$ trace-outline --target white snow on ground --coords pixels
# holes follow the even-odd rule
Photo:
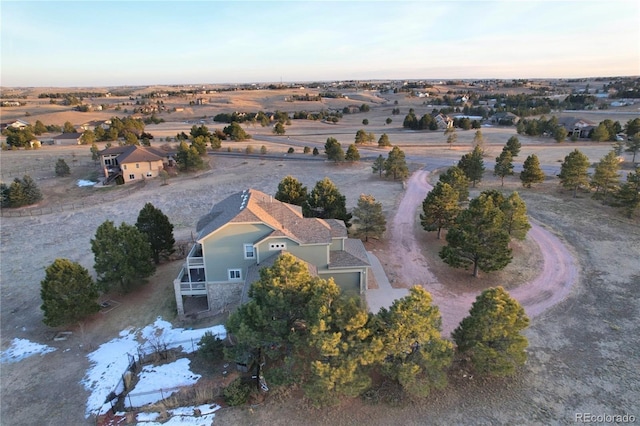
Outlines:
[[[106,398],[116,387],[129,364],[129,354],[137,356],[139,348],[143,348],[146,353],[151,353],[156,345],[161,344],[163,348],[175,348],[182,347],[182,352],[189,353],[197,350],[197,343],[207,330],[223,339],[226,335],[226,331],[222,325],[195,330],[189,329],[173,328],[170,323],[159,318],[154,323],[142,329],[128,329],[121,332],[119,337],[103,344],[95,351],[87,355],[92,365],[81,382],[90,393],[87,403],[85,414],[88,418],[92,414],[101,414],[111,408],[111,404],[105,402]],[[189,381],[194,376],[186,364],[183,371],[174,366],[172,375],[163,376],[162,374],[150,375],[143,382],[142,378],[137,386],[132,390],[133,394],[141,392],[140,386],[150,389],[170,388],[194,383]],[[156,371],[161,368],[155,367]],[[116,392],[122,391],[117,388]]]
[[[173,392],[173,389],[178,386],[190,386],[194,384],[199,380],[201,376],[190,371],[190,359],[182,358],[171,363],[158,366],[150,365],[145,365],[139,375],[139,381],[127,397],[126,406],[141,407],[145,405],[154,403],[170,396]],[[157,389],[165,389],[165,391],[159,393]]]
[[[80,179],[80,180],[77,181],[77,186],[80,187],[93,186],[98,182],[92,182],[94,181]]]
[[[17,362],[36,354],[44,355],[45,354],[56,350],[56,349],[48,346],[35,343],[25,339],[14,338],[9,348],[1,353],[0,358],[0,363],[12,363]]]
[[[216,412],[221,406],[215,405],[202,405],[195,407],[184,407],[167,410],[167,413],[173,416],[167,421],[163,423],[155,421],[160,417],[160,413],[139,413],[136,417],[136,421],[142,423],[146,426],[207,426],[211,425]],[[194,412],[196,409],[200,411],[200,416],[195,417]],[[117,413],[119,414],[124,416],[124,413]]]

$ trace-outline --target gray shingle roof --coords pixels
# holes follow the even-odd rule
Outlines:
[[[197,226],[198,239],[201,239],[228,223],[264,223],[273,229],[271,236],[284,236],[303,244],[330,243],[333,235],[346,236],[346,226],[343,233],[340,227],[339,221],[333,220],[329,221],[316,218],[303,218],[300,207],[281,202],[262,192],[252,189],[248,189],[231,195],[219,203],[213,206],[209,214],[200,219]]]
[[[117,160],[119,164],[133,163],[138,162],[153,161],[157,161],[161,160],[169,154],[150,147],[144,147],[133,145],[126,145],[124,146],[110,147],[100,152],[100,155],[118,154]]]
[[[345,251],[330,251],[330,258],[329,269],[341,268],[358,267],[370,266],[366,252],[366,250],[361,240],[349,238],[345,240]]]

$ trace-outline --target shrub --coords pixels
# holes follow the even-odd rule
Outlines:
[[[59,158],[55,166],[55,174],[60,177],[63,176],[68,176],[70,173],[70,169],[64,159],[60,158]]]
[[[289,154],[295,153],[294,152],[294,148],[292,147],[290,147],[287,152]]]
[[[267,147],[264,145],[262,145],[260,149],[260,153],[264,155],[265,154],[267,153]]]
[[[252,145],[248,145],[245,150],[245,153],[248,154],[252,154],[254,151],[254,147]]]
[[[315,156],[319,155],[319,152],[317,147],[314,147],[312,155],[313,154]]]
[[[306,154],[310,153],[311,152],[311,148],[307,146],[305,146],[303,150],[303,153]]]
[[[224,345],[222,340],[218,337],[213,335],[213,333],[207,330],[198,343],[198,354],[206,360],[215,362],[223,359],[223,353]]]
[[[245,404],[248,400],[251,390],[248,384],[243,382],[241,378],[237,378],[226,387],[223,391],[223,395],[226,403],[230,406],[236,406],[240,405]]]

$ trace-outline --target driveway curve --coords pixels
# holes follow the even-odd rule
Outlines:
[[[391,224],[386,261],[394,272],[396,280],[405,286],[421,285],[431,293],[434,304],[439,307],[442,317],[442,331],[444,336],[448,336],[468,313],[471,306],[479,292],[451,292],[437,281],[421,251],[416,237],[417,227],[417,212],[428,192],[433,188],[427,181],[429,172],[423,169],[414,173],[407,182],[406,190]],[[566,298],[573,284],[577,281],[578,275],[576,261],[568,249],[558,238],[536,221],[530,220],[532,228],[527,237],[539,245],[543,260],[541,269],[535,279],[510,290],[510,295],[520,302],[530,319],[535,317]]]

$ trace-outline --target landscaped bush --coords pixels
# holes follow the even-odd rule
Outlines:
[[[242,378],[239,377],[229,384],[223,391],[223,395],[226,403],[230,406],[236,406],[244,404],[248,401],[251,391],[250,385],[242,381]]]
[[[206,360],[215,362],[222,360],[224,355],[223,351],[224,347],[223,341],[218,337],[213,335],[213,333],[207,330],[200,340],[198,344],[198,354]]]

